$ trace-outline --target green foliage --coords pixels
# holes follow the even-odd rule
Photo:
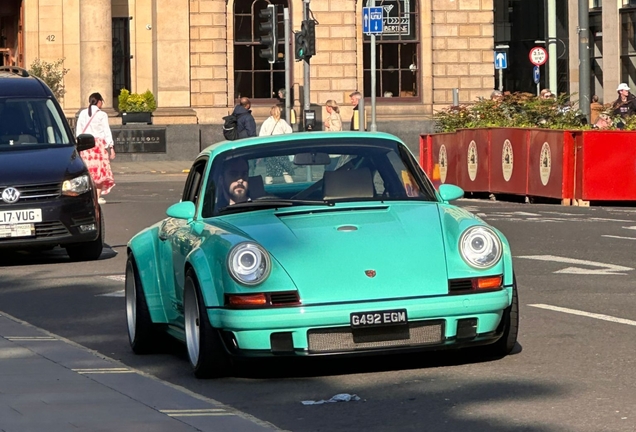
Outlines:
[[[438,130],[442,132],[451,132],[458,129],[471,128],[500,127],[512,127],[558,129],[569,129],[573,130],[590,129],[590,125],[584,125],[581,112],[576,108],[576,104],[569,101],[570,97],[564,94],[555,99],[541,99],[529,93],[515,93],[506,95],[499,100],[481,99],[474,104],[448,108],[434,113]]]
[[[151,112],[155,111],[157,107],[155,98],[151,91],[149,90],[141,94],[135,93],[131,93],[126,89],[122,89],[118,98],[118,108],[120,112]]]
[[[64,84],[64,77],[70,70],[63,68],[64,58],[51,62],[44,61],[38,58],[36,58],[30,66],[28,73],[43,80],[51,90],[56,98],[56,99],[60,100],[66,92]]]

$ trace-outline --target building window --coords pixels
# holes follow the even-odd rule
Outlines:
[[[234,99],[246,96],[253,99],[274,99],[279,89],[285,88],[284,37],[283,8],[288,8],[287,0],[236,0],[234,4]],[[279,49],[278,62],[271,64],[265,59],[258,55],[263,46],[259,42],[261,34],[259,30],[259,11],[266,8],[270,4],[281,5],[278,20],[278,43]]]
[[[376,96],[383,97],[415,98],[420,96],[418,76],[420,50],[417,0],[375,0],[375,7],[383,7],[383,33],[376,36]],[[371,35],[364,35],[363,52],[364,86],[364,95],[368,97],[371,93]],[[364,6],[369,6],[366,0]]]
[[[621,81],[626,83],[633,88],[636,84],[636,36],[635,32],[636,22],[636,9],[620,9],[621,25],[621,50],[620,54],[621,58]]]
[[[589,25],[590,41],[593,41],[590,45],[591,81],[591,94],[599,95],[603,95],[603,53],[602,20],[602,14],[600,11],[590,13],[589,18]]]

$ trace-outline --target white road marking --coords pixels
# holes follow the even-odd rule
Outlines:
[[[53,337],[47,336],[31,336],[33,337],[25,336],[6,336],[5,339],[12,341],[56,341],[57,339]]]
[[[121,275],[114,275],[104,276],[104,278],[114,281],[121,282],[125,282],[125,275],[123,274]]]
[[[622,227],[623,229],[636,230],[636,226],[630,226],[628,227]]]
[[[602,237],[613,238],[621,239],[636,240],[636,237],[627,237],[611,235],[602,235]]]
[[[211,408],[209,409],[193,409],[171,410],[161,410],[159,411],[171,417],[183,417],[206,416],[232,416],[236,414],[227,411],[221,408]]]
[[[552,262],[558,262],[570,264],[575,264],[593,267],[600,267],[600,269],[588,269],[577,267],[568,267],[564,269],[553,272],[559,274],[587,274],[610,275],[626,275],[626,273],[617,273],[619,272],[630,271],[634,269],[627,267],[612,264],[608,264],[591,261],[548,255],[535,255],[531,256],[518,256],[515,258],[529,259]]]
[[[112,292],[109,293],[96,295],[96,296],[113,297],[125,297],[125,290],[120,290]]]
[[[135,371],[125,368],[88,368],[86,369],[71,369],[75,372],[82,374],[117,374],[132,373],[136,373]]]
[[[528,306],[544,309],[560,312],[581,316],[612,322],[634,326],[636,326],[636,321],[631,320],[627,319],[619,318],[607,315],[587,312],[578,310],[543,304],[529,304]]]

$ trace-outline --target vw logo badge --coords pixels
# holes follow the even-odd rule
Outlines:
[[[370,278],[372,278],[376,276],[376,271],[374,270],[365,270],[365,275]]]
[[[18,201],[20,196],[20,192],[16,189],[12,187],[7,187],[2,193],[2,200],[6,202],[7,203],[14,203]]]

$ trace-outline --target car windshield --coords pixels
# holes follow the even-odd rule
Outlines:
[[[18,147],[37,145],[51,145],[70,144],[71,140],[64,125],[64,121],[52,100],[47,98],[0,98],[0,151],[12,149]]]
[[[302,140],[255,146],[233,150],[220,155],[215,158],[207,184],[202,213],[204,217],[232,212],[304,205],[333,205],[343,202],[380,202],[401,200],[414,201],[436,201],[433,187],[413,157],[402,144],[388,139],[334,138],[330,137],[323,140]]]

